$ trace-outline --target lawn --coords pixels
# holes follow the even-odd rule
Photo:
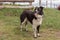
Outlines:
[[[3,8],[4,9],[0,9],[0,40],[56,40],[60,40],[60,11],[59,11],[55,9],[46,8],[44,9],[44,13],[43,22],[40,28],[40,37],[36,38],[36,39],[33,37],[33,33],[31,24],[28,24],[29,28],[28,26],[28,32],[24,31],[21,32],[20,29],[20,21],[19,17],[21,13],[23,10],[24,9],[15,9]]]

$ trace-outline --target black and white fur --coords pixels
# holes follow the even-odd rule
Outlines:
[[[34,34],[34,38],[35,37],[39,36],[39,30],[41,23],[42,25],[43,13],[44,15],[43,11],[43,7],[36,7],[34,11],[32,12],[31,10],[27,10],[23,11],[21,15],[20,16],[21,23],[20,28],[21,26],[21,32],[22,30],[22,25],[25,24],[27,28],[27,22],[29,21],[32,25],[33,30]]]

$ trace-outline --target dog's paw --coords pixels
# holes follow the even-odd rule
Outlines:
[[[37,35],[34,35],[34,38],[37,38]]]
[[[40,37],[40,34],[38,32],[37,36]]]

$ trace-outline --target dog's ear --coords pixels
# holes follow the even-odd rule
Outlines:
[[[34,10],[35,14],[38,9],[38,7],[35,7]]]
[[[44,7],[40,6],[40,8],[42,11]]]
[[[41,6],[39,8],[42,12],[44,7]]]
[[[35,10],[39,7],[35,7],[34,10]]]

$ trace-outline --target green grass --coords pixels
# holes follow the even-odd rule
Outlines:
[[[4,9],[0,9],[0,40],[56,40],[60,40],[59,36],[60,37],[59,35],[58,37],[58,33],[60,36],[60,11],[59,11],[55,9],[48,9],[50,8],[44,9],[44,13],[43,22],[40,29],[40,33],[41,37],[39,37],[36,39],[33,37],[33,33],[32,28],[30,24],[28,24],[29,28],[28,26],[28,32],[24,31],[21,32],[20,29],[20,21],[19,17],[21,13],[23,10],[24,9],[14,9],[2,8]]]
[[[50,28],[60,29],[59,25],[60,27],[60,11],[59,11],[55,9],[45,9],[45,12],[44,21],[42,26],[49,28],[52,27]]]

